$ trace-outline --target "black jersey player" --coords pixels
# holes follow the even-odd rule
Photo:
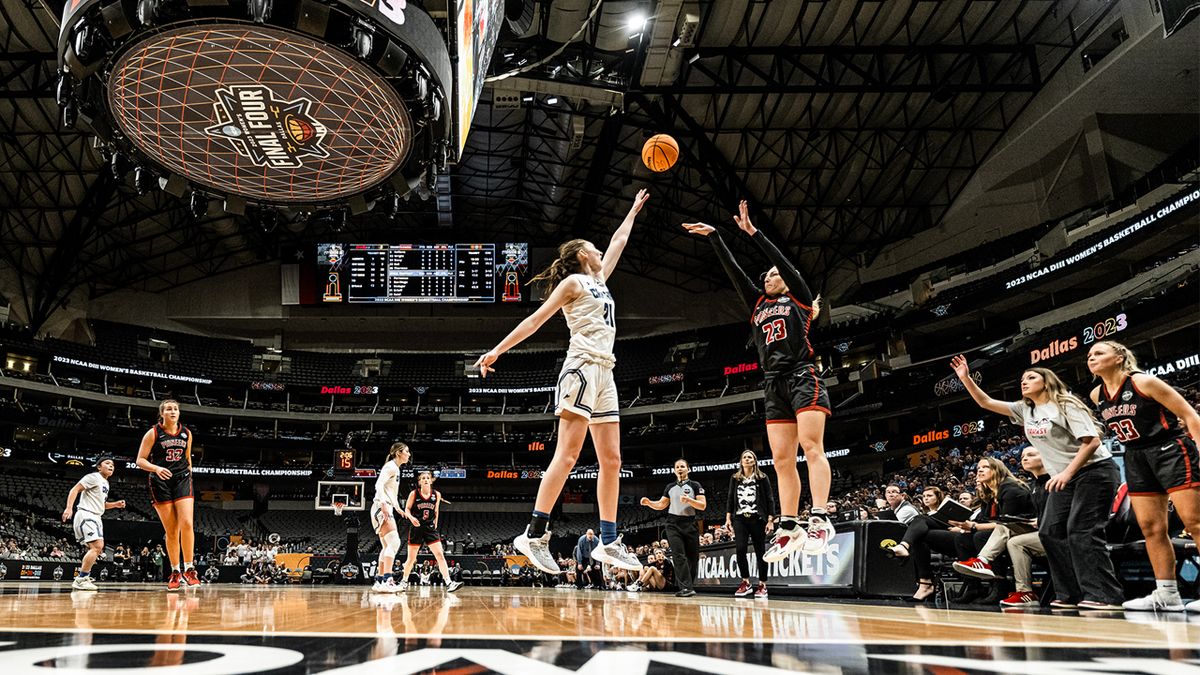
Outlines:
[[[740,229],[750,237],[774,266],[764,274],[761,290],[742,270],[714,227],[701,223],[683,224],[689,232],[708,237],[722,265],[740,296],[751,310],[751,330],[763,371],[767,432],[778,478],[780,517],[774,541],[762,558],[769,562],[780,560],[801,547],[810,555],[822,554],[835,533],[823,510],[829,496],[831,473],[824,451],[825,420],[830,413],[829,397],[818,374],[809,337],[812,322],[820,312],[818,300],[795,267],[750,221],[747,202],[743,200],[734,219]],[[798,446],[803,447],[807,462],[813,506],[806,535],[798,520],[801,486],[796,464]]]
[[[192,432],[180,423],[180,407],[177,401],[169,399],[159,405],[159,422],[143,435],[136,462],[139,468],[149,473],[149,491],[153,505],[164,527],[166,549],[172,568],[167,590],[176,591],[183,584],[196,587],[200,582],[194,567],[193,493],[191,463]]]
[[[1181,611],[1185,609],[1176,584],[1174,549],[1167,532],[1169,498],[1187,531],[1194,534],[1200,532],[1200,456],[1197,452],[1196,439],[1200,439],[1200,416],[1175,389],[1158,378],[1140,371],[1134,354],[1121,343],[1101,341],[1094,344],[1088,354],[1087,368],[1102,381],[1091,393],[1102,423],[1125,448],[1125,474],[1133,510],[1146,541],[1146,548],[1156,579],[1156,589],[1150,595],[1123,603],[1126,610]],[[1194,601],[1185,606],[1188,611],[1200,611],[1200,601]],[[1181,419],[1187,430],[1178,427]]]
[[[418,487],[409,493],[406,504],[406,509],[417,521],[409,528],[407,555],[404,565],[403,578],[399,586],[402,591],[407,588],[409,577],[416,562],[419,551],[422,546],[428,546],[436,561],[446,587],[446,592],[454,592],[462,586],[462,582],[452,579],[445,559],[438,526],[440,514],[441,493],[433,489],[433,477],[430,471],[422,471],[418,476]]]

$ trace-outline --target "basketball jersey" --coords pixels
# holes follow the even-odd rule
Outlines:
[[[562,310],[571,334],[567,358],[579,357],[611,368],[615,363],[613,352],[616,332],[615,323],[615,304],[611,294],[604,283],[584,274],[575,274],[584,291],[578,298],[565,305]]]
[[[375,487],[375,495],[373,501],[399,508],[398,495],[398,491],[400,476],[400,469],[394,460],[389,460],[380,470]]]
[[[150,459],[152,463],[170,470],[174,475],[186,472],[189,468],[186,450],[190,436],[190,430],[181,425],[177,434],[173,435],[167,432],[160,423],[154,426],[155,438],[150,451]]]
[[[413,490],[413,506],[411,512],[420,522],[420,527],[431,529],[434,527],[434,522],[436,514],[436,510],[439,499],[439,494],[436,490],[432,491],[430,496],[426,497],[421,494],[420,490]]]
[[[813,308],[800,302],[789,293],[775,297],[762,295],[755,306],[751,318],[752,330],[760,361],[766,375],[784,374],[812,364],[814,352],[809,340],[809,331],[813,316]]]
[[[106,500],[109,490],[109,482],[98,472],[93,472],[86,475],[79,482],[84,488],[79,495],[78,510],[87,512],[98,516],[104,513]]]
[[[1144,395],[1137,389],[1132,376],[1126,376],[1117,391],[1110,395],[1104,384],[1100,384],[1100,395],[1097,407],[1100,417],[1105,426],[1114,433],[1118,441],[1127,446],[1148,446],[1167,443],[1183,434],[1176,427],[1177,417],[1155,400]]]

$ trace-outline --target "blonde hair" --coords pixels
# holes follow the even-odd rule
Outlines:
[[[411,452],[408,445],[401,441],[397,441],[390,446],[388,454],[388,460],[393,460],[402,452],[409,452],[411,457]]]
[[[748,454],[754,459],[754,470],[752,476],[755,480],[760,480],[766,477],[765,473],[759,467],[756,453],[749,449],[745,449],[739,455],[739,460],[737,469],[733,475],[734,478],[741,479],[745,478],[741,463],[741,459]]]
[[[1142,372],[1138,364],[1137,358],[1130,349],[1123,344],[1109,340],[1102,340],[1095,343],[1098,345],[1102,344],[1107,346],[1113,350],[1122,360],[1121,370],[1129,374]]]
[[[1057,407],[1061,415],[1065,418],[1067,413],[1066,408],[1070,406],[1080,409],[1091,419],[1096,423],[1092,410],[1082,399],[1072,393],[1064,382],[1050,369],[1039,367],[1026,368],[1025,372],[1034,372],[1043,378],[1045,390],[1050,399]],[[1031,399],[1023,398],[1024,402],[1032,409],[1035,404]],[[1103,435],[1099,430],[1103,425],[1098,425],[1097,436]]]
[[[821,313],[823,303],[821,295],[817,294],[813,299],[812,308],[812,320],[815,321]]]
[[[555,288],[557,284],[570,275],[582,272],[582,267],[577,256],[590,243],[584,239],[572,239],[559,246],[558,253],[558,258],[551,263],[549,267],[539,274],[531,279],[529,283],[541,285],[543,293],[547,294]]]
[[[180,409],[180,413],[182,413],[181,407],[178,401],[174,399],[165,399],[160,404],[158,408],[158,423],[162,425],[165,421],[163,414],[165,408],[167,404],[173,403]]]
[[[999,492],[1000,486],[1005,483],[1015,483],[1024,486],[1024,484],[1015,477],[1003,462],[993,457],[983,457],[979,461],[988,465],[992,470],[992,480],[977,484],[976,496],[979,500],[994,503]]]

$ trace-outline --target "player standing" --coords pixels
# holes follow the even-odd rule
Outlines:
[[[636,217],[650,195],[644,188],[637,195],[627,215],[610,239],[607,250],[601,253],[590,241],[573,239],[559,246],[559,258],[533,280],[554,288],[542,305],[475,363],[483,377],[495,370],[491,367],[501,355],[535,333],[560,307],[570,331],[570,344],[556,386],[556,413],[559,417],[558,437],[554,457],[541,479],[531,520],[525,532],[514,539],[514,546],[545,573],[558,575],[561,571],[549,549],[549,516],[590,432],[596,450],[599,467],[597,497],[600,520],[601,544],[594,553],[594,560],[637,572],[643,565],[624,549],[616,525],[621,461],[618,398],[612,374],[615,336],[615,303],[605,283],[614,270],[631,232]]]
[[[779,484],[779,503],[781,514],[772,544],[762,556],[765,562],[777,562],[802,546],[805,554],[816,555],[824,552],[835,532],[825,513],[824,505],[828,503],[832,472],[824,451],[825,418],[830,414],[829,397],[819,378],[809,337],[810,325],[820,312],[819,302],[794,266],[751,222],[746,201],[742,200],[734,219],[740,229],[748,234],[774,266],[764,274],[762,292],[740,268],[715,227],[702,223],[683,224],[686,231],[709,238],[723,267],[743,300],[751,309],[752,332],[763,371],[767,433]],[[806,535],[798,520],[801,485],[797,465],[797,446],[802,446],[806,457],[813,505]]]
[[[99,457],[95,465],[97,470],[84,476],[69,492],[62,519],[65,523],[74,516],[73,529],[77,541],[88,548],[82,560],[79,573],[72,585],[72,590],[94,591],[98,590],[90,575],[92,568],[104,549],[102,514],[108,509],[125,507],[124,499],[107,503],[106,498],[109,492],[108,478],[115,472],[114,460],[107,457]],[[74,508],[77,496],[79,500],[78,510]]]
[[[407,554],[403,569],[403,576],[399,586],[400,592],[407,588],[407,581],[417,560],[417,556],[422,545],[427,546],[435,558],[448,592],[454,592],[462,586],[464,582],[452,580],[447,563],[445,559],[438,526],[440,511],[441,493],[433,489],[433,477],[430,471],[422,471],[418,476],[418,488],[410,492],[406,501],[406,510],[418,521],[409,529]]]
[[[370,512],[371,523],[379,538],[382,547],[378,559],[378,567],[372,588],[372,592],[394,593],[400,589],[394,581],[392,572],[395,558],[400,546],[396,513],[415,525],[419,522],[410,513],[400,506],[398,499],[400,467],[411,460],[411,453],[406,443],[397,441],[389,449],[388,459],[380,469],[375,486],[375,493]]]
[[[159,422],[143,436],[136,460],[137,467],[149,473],[149,490],[153,505],[164,527],[166,550],[172,569],[167,586],[168,591],[177,591],[184,582],[190,587],[201,584],[193,564],[194,546],[193,512],[194,508],[191,453],[193,444],[193,432],[180,424],[180,407],[178,402],[169,398],[159,405]]]
[[[1200,455],[1195,441],[1200,438],[1200,416],[1175,389],[1158,378],[1140,371],[1134,354],[1122,344],[1106,340],[1095,343],[1089,351],[1087,362],[1090,372],[1102,381],[1089,395],[1103,422],[1125,448],[1125,472],[1132,508],[1145,539],[1146,547],[1156,581],[1156,589],[1150,595],[1124,602],[1123,609],[1150,611],[1200,611],[1200,601],[1183,604],[1177,585],[1175,552],[1168,533],[1168,498],[1189,533],[1200,533]],[[1178,420],[1185,422],[1186,433],[1178,428]]]

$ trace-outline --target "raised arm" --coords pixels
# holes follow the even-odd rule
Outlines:
[[[496,347],[479,357],[473,366],[480,369],[481,377],[486,378],[487,374],[496,370],[490,366],[504,353],[532,335],[556,312],[566,304],[576,299],[582,291],[582,287],[576,278],[570,277],[562,281],[536,311],[518,324]]]
[[[602,258],[601,264],[603,277],[607,280],[615,268],[628,241],[636,217],[649,197],[649,192],[643,188],[637,194],[631,207],[625,218],[612,236]]]
[[[951,366],[968,393],[980,407],[990,411],[1007,417],[1012,413],[1009,404],[990,397],[977,385],[971,377],[968,362],[962,354],[952,357]]]
[[[719,261],[740,297],[749,308],[754,309],[761,292],[754,282],[741,268],[723,240],[719,232],[715,227],[702,223],[686,223],[682,225],[688,232],[707,237],[712,245]]]
[[[802,302],[811,306],[813,302],[814,297],[809,287],[792,262],[760,231],[752,224],[749,214],[747,201],[743,200],[739,202],[739,213],[734,216],[734,221],[742,231],[746,232],[770,261],[778,270],[780,276],[784,282],[788,286],[789,292]]]

